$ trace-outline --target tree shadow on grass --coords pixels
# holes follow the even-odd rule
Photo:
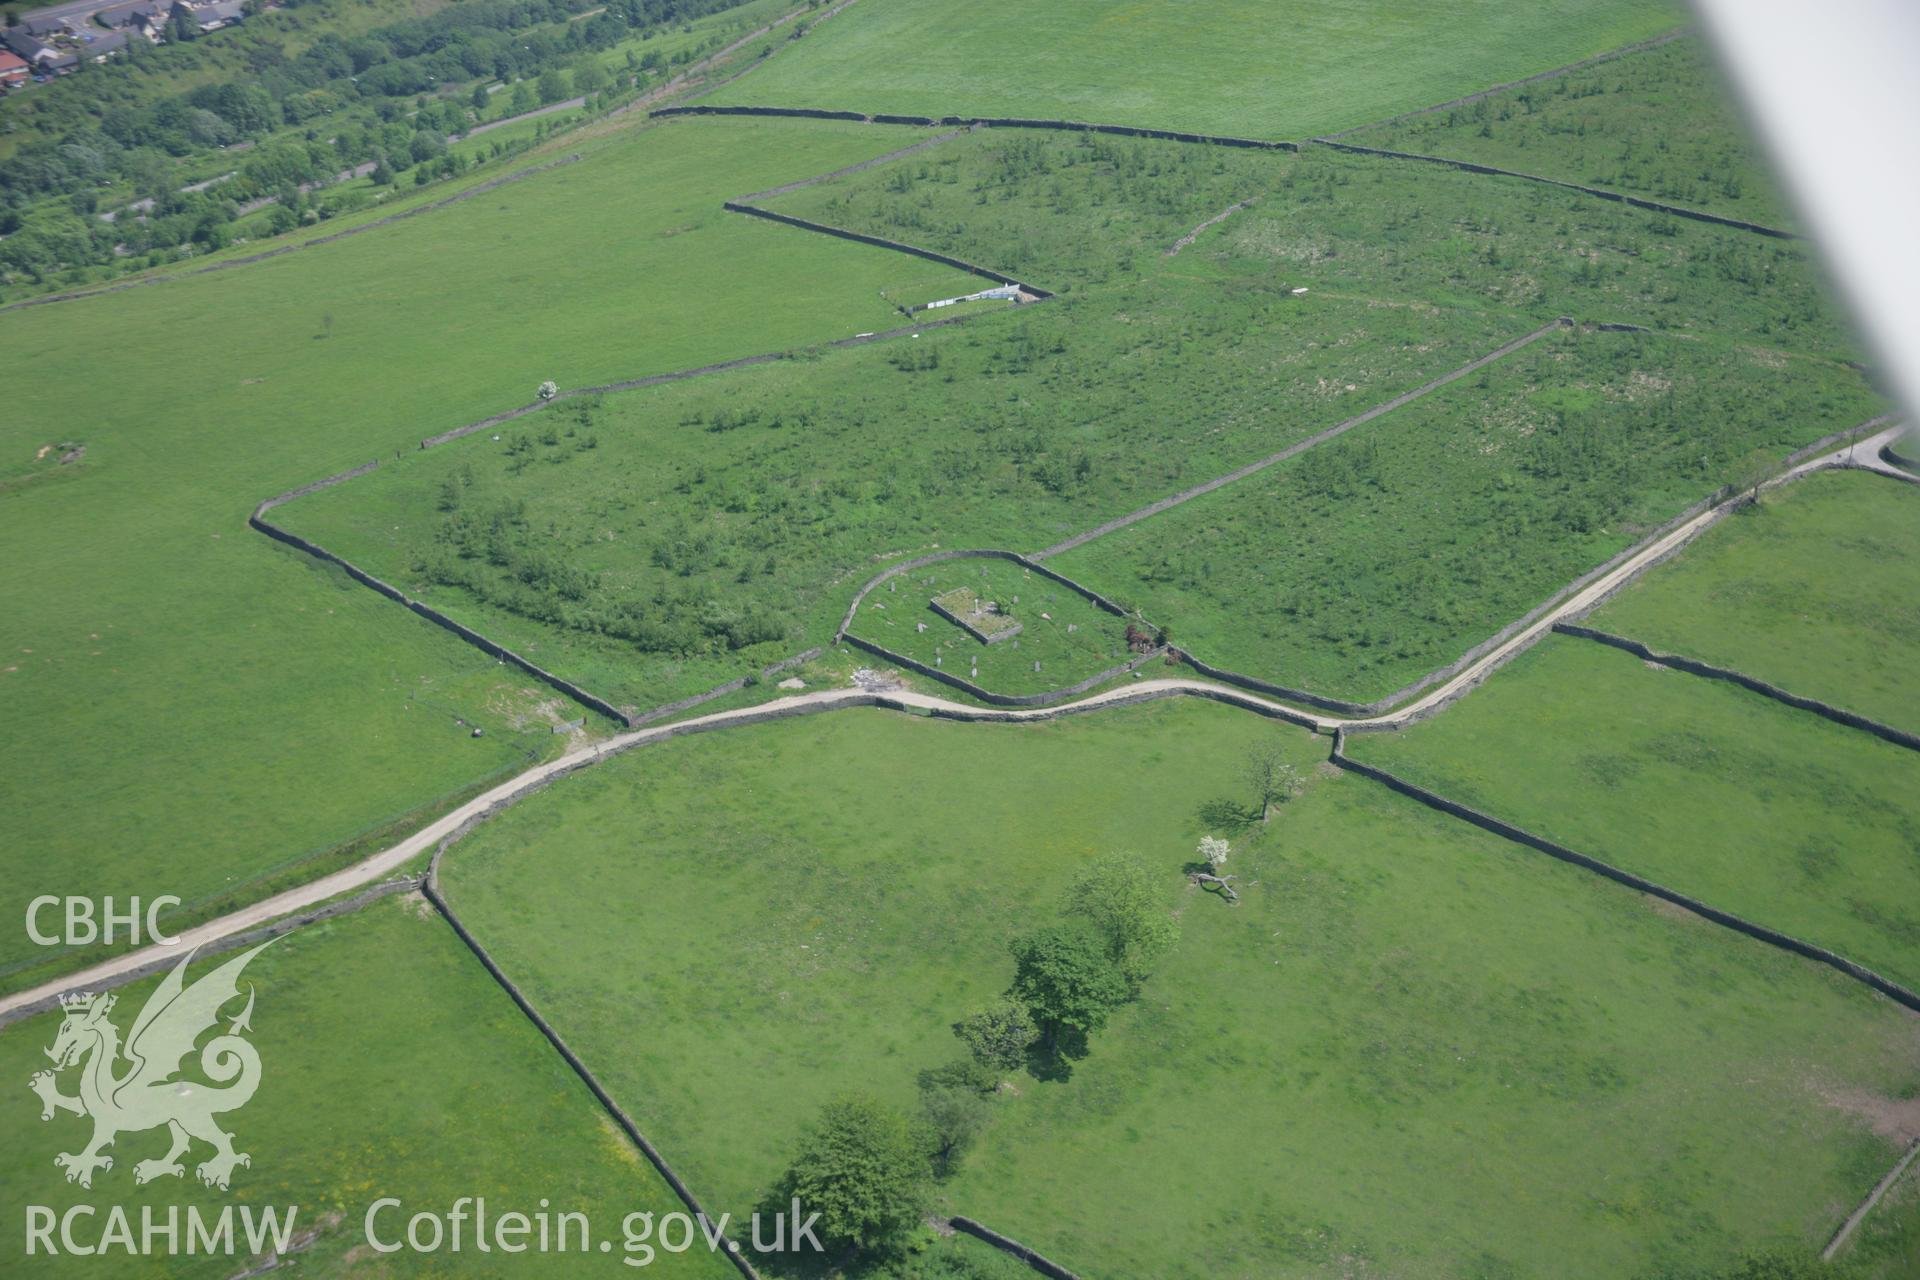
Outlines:
[[[1205,827],[1231,835],[1240,835],[1258,824],[1262,816],[1259,808],[1248,806],[1230,798],[1222,797],[1203,803],[1198,810],[1198,817]],[[1207,869],[1203,864],[1200,869]]]
[[[1089,1052],[1088,1038],[1084,1033],[1062,1029],[1055,1045],[1050,1047],[1037,1040],[1028,1049],[1026,1055],[1026,1069],[1033,1078],[1042,1082],[1063,1083],[1072,1077],[1074,1062],[1085,1058]]]

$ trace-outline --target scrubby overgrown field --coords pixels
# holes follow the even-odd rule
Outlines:
[[[1669,338],[1595,332],[1549,340],[1289,463],[1066,555],[1060,567],[1145,613],[1206,661],[1334,696],[1372,700],[1433,669],[1738,474],[1757,455],[1774,459],[1880,411],[1800,246],[1649,215],[1536,185],[1316,152],[1299,157],[1129,140],[985,131],[765,202],[781,212],[954,253],[1063,291],[1059,300],[911,339],[575,404],[416,456],[286,508],[275,518],[627,709],[654,707],[828,639],[854,587],[890,559],[946,547],[1037,549],[1303,439],[1560,316],[1645,324]],[[1247,198],[1255,202],[1172,258],[1165,251],[1210,215]],[[1022,680],[1019,692],[1072,683]]]
[[[1052,566],[1172,628],[1175,640],[1214,665],[1362,703],[1386,696],[1460,655],[1727,481],[1756,450],[1771,459],[1875,413],[1877,398],[1851,371],[1828,365],[1775,363],[1734,343],[1610,333],[1556,336],[1288,463],[1060,556]]]
[[[1447,317],[1336,300],[1310,310],[1294,306],[1285,289],[1255,280],[1226,294],[1190,281],[1156,279],[922,335],[608,397],[598,404],[567,402],[498,431],[437,447],[276,511],[276,519],[616,703],[645,710],[827,640],[855,589],[892,561],[943,548],[1035,549],[1293,441],[1479,355],[1512,334],[1482,316]]]
[[[1536,84],[1517,87],[1473,103],[1352,134],[1346,140],[1359,145],[1466,160],[1632,194],[1781,228],[1793,225],[1756,144],[1741,127],[1729,89],[1698,39],[1686,38]]]

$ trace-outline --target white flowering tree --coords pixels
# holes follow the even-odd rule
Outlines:
[[[1199,857],[1210,870],[1206,871],[1193,870],[1190,875],[1191,882],[1197,885],[1209,885],[1217,887],[1229,902],[1238,902],[1237,894],[1230,883],[1236,877],[1220,874],[1230,855],[1230,843],[1226,838],[1205,835],[1200,841],[1196,851]]]
[[[538,395],[541,400],[548,401],[556,397],[559,389],[556,382],[548,380],[541,383],[538,390]]]

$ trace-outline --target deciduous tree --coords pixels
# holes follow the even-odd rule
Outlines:
[[[1153,873],[1132,854],[1109,854],[1083,868],[1066,894],[1065,910],[1090,922],[1105,942],[1109,959],[1133,987],[1144,981],[1157,961],[1178,939],[1178,926],[1167,907]]]
[[[798,1199],[803,1214],[819,1213],[817,1233],[827,1248],[856,1253],[886,1252],[917,1224],[925,1207],[928,1187],[928,1159],[907,1116],[868,1095],[852,1094],[829,1103],[802,1141],[800,1151],[783,1181],[781,1200]]]
[[[996,1083],[994,1076],[975,1063],[963,1061],[921,1072],[918,1081],[925,1143],[935,1178],[950,1177],[991,1119],[991,1092]]]
[[[1278,740],[1267,740],[1256,745],[1248,754],[1242,774],[1253,791],[1260,806],[1262,822],[1267,821],[1276,805],[1284,803],[1298,794],[1302,784],[1297,768],[1286,758],[1284,746]]]
[[[967,1047],[975,1062],[994,1071],[1011,1071],[1020,1067],[1037,1034],[1037,1029],[1027,1009],[1016,1001],[1004,999],[967,1016],[954,1026],[955,1033]]]
[[[1129,981],[1109,957],[1106,939],[1086,920],[1073,920],[1050,926],[1016,940],[1012,946],[1017,972],[1008,994],[1025,1005],[1040,1029],[1042,1049],[1056,1055],[1103,1026],[1111,1012],[1130,997]]]

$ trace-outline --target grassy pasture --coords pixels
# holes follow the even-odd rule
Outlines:
[[[1357,736],[1351,752],[1433,789],[1702,900],[1834,950],[1911,987],[1920,985],[1920,761],[1915,753],[1717,681],[1652,668],[1628,654],[1585,640],[1554,636],[1444,715],[1398,734]]]
[[[1303,731],[1196,705],[1179,703],[1036,726],[960,726],[888,713],[855,711],[683,739],[627,755],[514,807],[455,847],[442,867],[448,900],[582,1053],[697,1191],[725,1208],[750,1206],[783,1167],[801,1127],[828,1097],[856,1084],[908,1105],[917,1069],[944,1063],[957,1048],[948,1024],[1002,989],[1012,969],[1005,945],[1089,858],[1115,848],[1134,849],[1171,869],[1169,893],[1202,828],[1194,808],[1233,789],[1218,774],[1259,738],[1280,737],[1304,769],[1325,749]],[[590,902],[568,886],[593,883]]]
[[[873,130],[778,123],[717,131],[701,122],[632,132],[581,162],[422,218],[250,267],[103,297],[0,314],[0,338],[34,377],[14,383],[0,447],[11,468],[26,466],[43,445],[77,438],[88,451],[73,473],[0,493],[0,538],[10,550],[0,574],[0,718],[8,726],[0,802],[9,816],[8,913],[39,893],[176,894],[191,901],[260,889],[255,876],[312,874],[332,847],[553,745],[525,681],[356,585],[245,528],[245,515],[259,499],[378,456],[411,450],[419,437],[527,401],[544,377],[573,385],[657,372],[882,326],[890,313],[881,290],[956,294],[968,278],[943,268],[722,213],[722,198],[874,155],[887,141]],[[0,941],[0,965],[33,954],[18,931]],[[222,317],[217,334],[198,339],[209,314]]]
[[[1511,89],[1474,104],[1363,131],[1347,140],[1357,144],[1462,159],[1639,195],[1783,228],[1793,224],[1761,151],[1735,109],[1730,90],[1698,39],[1686,38],[1537,84]]]
[[[1549,337],[1500,363],[1293,460],[1059,556],[1052,567],[1172,628],[1175,640],[1214,665],[1353,700],[1379,699],[1454,658],[1719,486],[1756,447],[1776,455],[1869,418],[1878,399],[1851,371],[1808,363],[1772,367],[1729,344],[1605,333]]]
[[[700,1191],[724,1207],[751,1205],[783,1166],[799,1128],[827,1096],[856,1086],[909,1105],[914,1075],[957,1051],[946,1027],[1010,977],[1005,939],[1031,923],[1084,859],[1131,848],[1160,870],[1184,931],[1175,953],[1065,1080],[1020,1079],[941,1207],[980,1218],[1088,1275],[1628,1276],[1657,1263],[1714,1263],[1759,1240],[1819,1241],[1893,1160],[1899,1133],[1875,1134],[1867,1115],[1895,1116],[1916,1082],[1914,1019],[1835,975],[1715,928],[1653,910],[1638,897],[1320,767],[1325,740],[1214,705],[1181,701],[1031,726],[969,726],[860,710],[681,740],[621,758],[524,802],[457,845],[443,869],[452,901]],[[1238,766],[1252,742],[1277,737],[1310,783],[1262,832],[1247,828]],[[1179,873],[1201,833],[1232,835],[1244,900],[1238,909],[1186,889]]]
[[[1449,99],[1637,41],[1680,24],[1684,12],[1658,0],[1616,0],[1583,4],[1565,0],[1522,6],[1458,0],[1435,4],[1387,3],[1278,4],[1241,0],[1198,6],[1163,0],[1118,5],[1097,0],[1065,0],[1040,6],[993,0],[957,7],[926,0],[865,0],[807,35],[791,53],[715,93],[714,102],[906,113],[1036,116],[1283,139],[1347,128]]]
[[[948,1199],[1087,1274],[1592,1278],[1713,1273],[1736,1253],[1769,1242],[1817,1248],[1909,1137],[1916,1067],[1913,1018],[1822,971],[1702,923],[1661,914],[1636,896],[1452,821],[1354,777],[1321,782],[1282,811],[1255,844],[1241,843],[1239,871],[1254,884],[1237,911],[1203,899],[1186,907],[1181,946],[1065,1086],[1036,1088],[1004,1110]],[[1875,1133],[1849,1078],[1909,1117]],[[1905,1275],[1890,1241],[1873,1246],[1859,1276]],[[1911,1208],[1874,1220],[1890,1237],[1911,1229]]]
[[[1912,657],[1920,647],[1920,492],[1879,476],[1836,471],[1804,478],[1708,532],[1684,554],[1623,591],[1589,620],[1596,627],[1631,636],[1662,652],[1676,653],[1743,670],[1792,691],[1833,703],[1901,727],[1920,728],[1920,677]]]
[[[248,966],[244,979],[258,990],[251,1037],[263,1064],[259,1091],[245,1107],[221,1117],[253,1164],[237,1171],[229,1194],[201,1187],[192,1172],[135,1188],[133,1164],[166,1151],[165,1131],[125,1132],[111,1149],[115,1167],[96,1174],[91,1191],[67,1184],[51,1158],[86,1140],[87,1122],[63,1113],[44,1123],[25,1085],[59,1028],[59,1013],[40,1015],[0,1031],[0,1057],[12,1094],[0,1120],[0,1206],[4,1206],[9,1276],[100,1275],[103,1258],[24,1257],[25,1206],[125,1205],[138,1231],[140,1206],[196,1205],[215,1215],[223,1203],[298,1207],[295,1232],[324,1228],[297,1262],[302,1274],[372,1276],[473,1274],[486,1260],[466,1252],[374,1254],[365,1244],[363,1218],[375,1198],[400,1196],[407,1215],[425,1208],[443,1214],[459,1196],[486,1196],[492,1214],[537,1211],[542,1201],[588,1213],[596,1234],[614,1238],[614,1254],[523,1254],[512,1260],[512,1276],[620,1275],[620,1218],[635,1210],[676,1211],[682,1207],[649,1163],[611,1125],[590,1093],[424,901],[396,898],[280,939]],[[246,1268],[241,1257],[107,1258],[115,1276],[224,1277]],[[657,1259],[668,1275],[718,1277],[733,1270],[703,1253]],[[122,988],[113,1018],[124,1033],[157,980]],[[391,1210],[380,1219],[383,1240],[394,1236]],[[76,1091],[70,1071],[58,1078],[64,1094]],[[190,969],[189,981],[215,965],[207,960]]]

